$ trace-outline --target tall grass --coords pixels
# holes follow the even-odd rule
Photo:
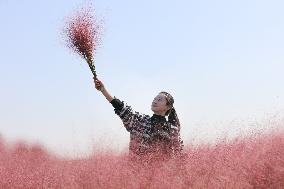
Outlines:
[[[176,161],[172,160],[165,162],[157,162],[148,166],[131,162],[128,158],[127,153],[118,154],[113,152],[96,151],[92,156],[84,159],[63,159],[55,156],[46,151],[43,147],[36,145],[27,145],[23,143],[17,143],[12,146],[8,146],[3,139],[0,142],[0,188],[8,189],[11,188],[78,188],[274,188],[284,188],[284,131],[279,129],[253,136],[239,137],[230,141],[224,140],[214,145],[207,144],[197,145],[187,144],[185,150],[186,156],[185,161]]]

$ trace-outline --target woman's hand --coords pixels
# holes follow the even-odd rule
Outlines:
[[[94,78],[95,87],[97,90],[102,91],[105,89],[104,86],[104,84],[102,83],[103,82],[97,79],[95,80]]]
[[[110,103],[114,98],[108,93],[108,92],[105,88],[103,83],[101,83],[103,82],[97,79],[94,79],[95,86],[97,90],[101,91],[102,93]]]

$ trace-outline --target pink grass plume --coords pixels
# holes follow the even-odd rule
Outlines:
[[[68,19],[64,28],[64,32],[66,39],[67,47],[77,53],[83,58],[85,59],[89,66],[92,72],[95,80],[97,77],[94,61],[94,55],[98,47],[101,43],[101,33],[102,25],[96,18],[93,13],[92,8],[88,7],[86,8],[82,8],[75,13],[71,15]]]

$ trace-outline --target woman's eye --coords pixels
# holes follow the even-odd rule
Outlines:
[[[155,98],[155,100],[160,101],[163,99],[159,97],[157,98]]]

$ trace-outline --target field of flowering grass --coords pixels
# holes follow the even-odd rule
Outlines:
[[[13,145],[6,144],[3,138],[0,142],[0,188],[6,189],[27,188],[56,188],[60,189],[64,188],[68,189],[87,188],[156,188],[201,188],[271,188],[276,189],[284,188],[284,131],[279,129],[257,135],[237,138],[229,141],[225,140],[213,145],[208,144],[198,145],[187,144],[185,147],[186,156],[185,161],[181,162],[172,160],[165,162],[159,162],[155,163],[151,166],[144,166],[140,164],[131,163],[128,159],[126,153],[120,154],[109,152],[96,152],[90,157],[83,159],[64,159],[54,156],[38,145],[27,145],[22,143],[18,143]]]

